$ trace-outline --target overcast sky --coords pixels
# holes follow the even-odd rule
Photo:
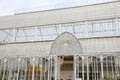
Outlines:
[[[0,0],[0,16],[9,15],[14,14],[16,12],[26,11],[29,10],[27,11],[32,10],[41,10],[46,9],[61,8],[71,6],[75,6],[87,4],[92,3],[103,2],[110,1],[114,1],[112,0]]]

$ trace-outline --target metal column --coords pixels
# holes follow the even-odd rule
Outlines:
[[[53,80],[57,80],[57,75],[58,77],[57,72],[58,68],[56,67],[58,67],[58,63],[57,56],[54,57],[55,62],[55,66],[54,77],[55,79]]]
[[[87,80],[89,80],[89,62],[88,64],[89,60],[88,62],[88,56],[87,58]]]
[[[104,56],[100,55],[101,63],[101,76],[102,80],[103,80],[104,76],[103,71],[103,57]]]
[[[18,67],[17,76],[17,80],[18,80],[19,76],[19,71],[21,58],[19,58],[18,61]]]
[[[33,59],[33,63],[32,72],[32,80],[34,80],[34,75],[35,63],[35,57],[33,57],[32,61]]]
[[[74,55],[74,73],[73,71],[74,75],[74,80],[76,80],[76,55]]]
[[[82,80],[84,80],[84,56],[82,56]]]

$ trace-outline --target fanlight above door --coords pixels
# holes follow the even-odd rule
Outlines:
[[[63,33],[57,37],[55,41],[53,43],[51,47],[51,48],[50,54],[54,54],[63,55],[67,55],[65,54],[69,55],[78,54],[82,54],[82,48],[79,41],[78,42],[77,38],[70,33],[66,32]]]

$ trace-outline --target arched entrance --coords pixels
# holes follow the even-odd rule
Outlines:
[[[79,41],[78,42],[77,38],[70,33],[66,32],[63,33],[57,37],[55,41],[53,43],[51,47],[51,49],[50,54],[56,56],[56,61],[58,61],[54,64],[56,64],[55,67],[55,75],[53,76],[57,76],[55,78],[55,80],[76,80],[76,60],[75,56],[77,55],[81,55],[81,56],[83,55],[82,50],[82,48]]]

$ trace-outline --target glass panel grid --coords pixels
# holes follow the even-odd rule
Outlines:
[[[53,40],[59,35],[65,32],[69,32],[76,36],[78,38],[82,38],[99,37],[115,36],[117,35],[116,32],[116,25],[119,25],[118,26],[118,31],[120,35],[120,19],[116,19],[118,20],[118,24],[117,24],[116,23],[115,19],[111,19],[109,20],[102,20],[94,21],[82,22],[63,24],[54,25],[42,26],[35,26],[24,28],[15,28],[15,32],[14,33],[14,29],[10,29],[0,30],[0,41],[3,42],[19,42],[36,41]]]

